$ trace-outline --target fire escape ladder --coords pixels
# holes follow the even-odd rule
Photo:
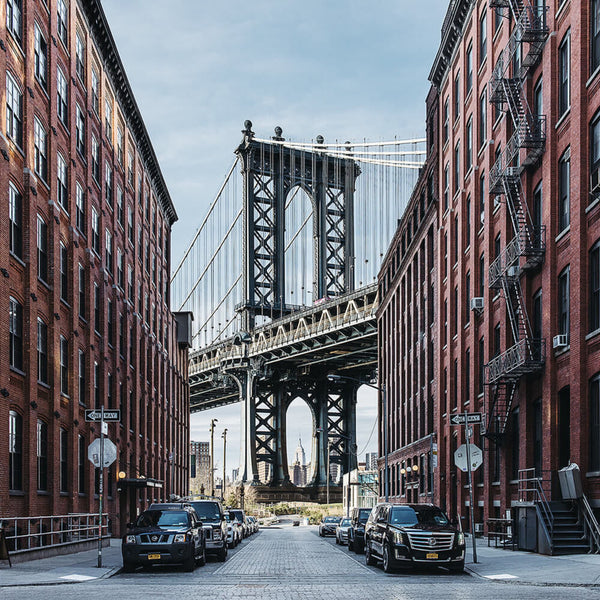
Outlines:
[[[490,100],[497,108],[510,114],[513,126],[513,133],[490,171],[490,195],[504,195],[514,234],[490,265],[488,279],[490,288],[502,290],[507,306],[507,317],[514,342],[510,347],[490,360],[486,366],[487,402],[488,421],[486,435],[497,443],[502,441],[517,388],[522,377],[540,371],[544,363],[544,340],[533,338],[520,280],[524,272],[541,264],[545,251],[545,232],[543,227],[534,227],[521,182],[521,176],[525,167],[535,165],[544,152],[546,132],[545,116],[534,115],[527,102],[524,89],[524,82],[529,70],[539,62],[548,33],[545,23],[546,6],[533,8],[529,0],[490,0],[489,7],[511,10],[515,24],[506,47],[502,51],[495,65],[490,83]]]

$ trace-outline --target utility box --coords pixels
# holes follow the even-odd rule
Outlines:
[[[576,463],[571,463],[571,464],[563,468],[558,471],[559,481],[563,500],[574,500],[582,497],[583,495],[581,476],[580,469]]]

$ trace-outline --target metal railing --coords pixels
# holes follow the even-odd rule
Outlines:
[[[536,469],[532,468],[520,469],[518,472],[518,493],[520,502],[530,502],[534,503],[538,515],[538,519],[549,546],[550,552],[552,554],[553,542],[554,518],[543,486],[549,487],[551,483],[550,479],[545,480],[536,475]]]
[[[45,516],[0,518],[0,527],[4,529],[8,551],[12,554],[22,553],[43,548],[47,548],[67,545],[85,541],[98,540],[99,530],[99,513],[73,513],[75,514]],[[102,537],[109,534],[108,514],[104,513],[102,517]]]
[[[489,361],[487,368],[487,383],[492,384],[501,379],[508,378],[517,378],[526,373],[535,371],[543,366],[545,350],[545,338],[524,338],[498,356]]]
[[[595,516],[587,498],[584,494],[580,500],[579,504],[583,520],[585,534],[590,543],[590,552],[596,553],[600,553],[600,526]]]

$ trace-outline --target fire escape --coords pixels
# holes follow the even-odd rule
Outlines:
[[[523,170],[538,163],[545,149],[546,129],[546,115],[534,115],[529,107],[524,86],[527,75],[539,63],[548,34],[545,16],[547,8],[536,1],[534,8],[528,0],[491,0],[489,7],[502,9],[509,22],[514,20],[514,26],[508,43],[501,53],[494,68],[489,88],[490,101],[498,111],[505,111],[511,118],[506,122],[510,137],[490,171],[490,195],[498,202],[498,196],[504,197],[512,226],[513,237],[502,248],[489,267],[489,287],[503,292],[506,302],[512,345],[491,359],[486,366],[487,404],[486,436],[498,443],[502,443],[520,377],[540,371],[543,367],[545,351],[543,338],[534,338],[520,280],[526,272],[538,268],[543,261],[545,250],[545,228],[533,224],[521,180]]]

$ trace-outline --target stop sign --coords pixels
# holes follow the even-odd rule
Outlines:
[[[466,472],[469,470],[467,460],[467,446],[463,444],[455,451],[454,456],[455,464],[461,471]],[[472,471],[476,470],[483,463],[483,457],[482,450],[474,444],[470,444],[469,448],[471,467]]]
[[[117,454],[117,449],[114,443],[110,439],[106,438],[104,440],[104,446],[103,467],[108,467],[116,460]],[[100,439],[96,438],[88,447],[88,459],[93,463],[95,467],[100,467],[102,461],[100,455]]]

